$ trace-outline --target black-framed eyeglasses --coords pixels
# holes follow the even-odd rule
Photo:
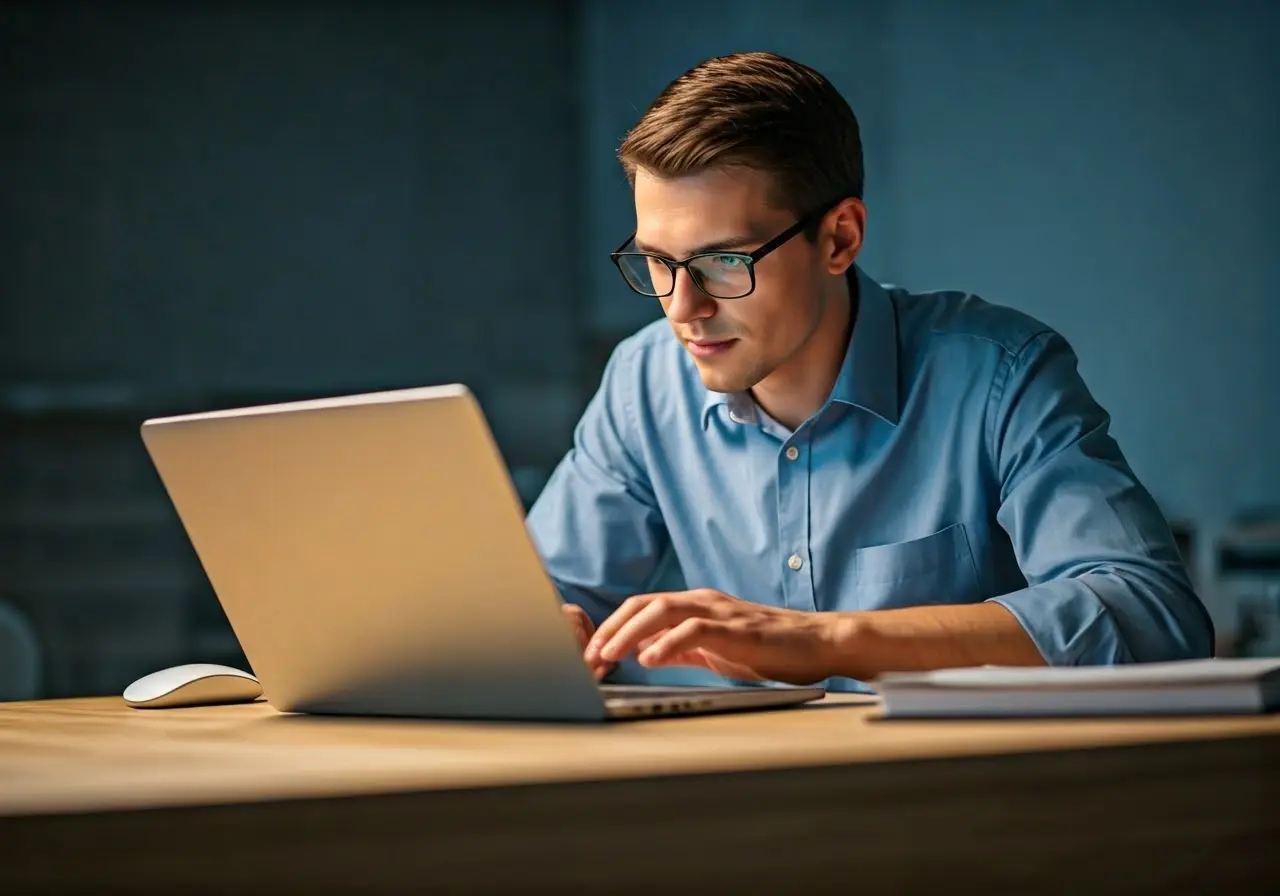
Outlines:
[[[707,296],[718,299],[737,299],[750,295],[756,287],[755,264],[821,219],[851,193],[824,204],[803,216],[788,228],[750,253],[716,251],[700,253],[678,261],[653,253],[623,250],[634,243],[635,233],[631,234],[610,256],[629,286],[637,293],[651,297],[664,297],[673,294],[677,270],[684,267],[695,285]]]

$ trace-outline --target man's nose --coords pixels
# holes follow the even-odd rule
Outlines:
[[[677,269],[675,276],[673,291],[668,300],[666,312],[668,319],[682,324],[714,315],[716,308],[715,300],[705,294],[694,282],[688,269]]]

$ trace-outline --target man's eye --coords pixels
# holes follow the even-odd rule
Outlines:
[[[734,267],[742,264],[742,260],[740,257],[733,255],[723,255],[714,257],[715,262],[723,267]]]

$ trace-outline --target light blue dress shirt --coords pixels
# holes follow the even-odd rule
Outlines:
[[[664,319],[619,343],[575,432],[574,442],[529,512],[528,529],[564,599],[582,606],[598,625],[628,596],[649,591],[667,552],[673,552],[687,588],[710,587],[749,601],[801,611],[856,611],[994,600],[1012,611],[1050,664],[1105,664],[1212,656],[1213,624],[1189,583],[1168,524],[1108,433],[1109,419],[1079,376],[1074,352],[1059,333],[1019,312],[958,292],[917,294],[877,284],[855,266],[849,280],[857,289],[857,317],[844,363],[827,403],[793,432],[765,416],[748,394],[710,393]],[[830,678],[832,690],[864,690],[864,682]],[[681,683],[719,683],[714,675],[701,673]]]

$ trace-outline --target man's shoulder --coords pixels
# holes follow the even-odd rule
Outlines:
[[[610,361],[612,379],[639,383],[656,374],[663,375],[664,379],[683,371],[686,354],[672,333],[670,325],[665,318],[659,318],[620,340],[612,351]]]
[[[664,318],[658,318],[620,340],[615,348],[615,353],[628,355],[643,354],[661,351],[676,344],[668,321]]]
[[[598,388],[602,399],[632,419],[650,421],[655,408],[662,408],[664,414],[670,414],[698,402],[700,380],[687,353],[675,337],[666,318],[661,318],[618,340],[611,351]]]
[[[900,337],[904,344],[928,344],[934,347],[959,344],[1013,355],[1018,353],[1032,341],[1044,336],[1057,335],[1055,330],[1045,322],[1021,310],[988,300],[974,293],[957,290],[942,290],[914,292],[892,286],[885,286],[886,291],[894,302],[900,326]]]

